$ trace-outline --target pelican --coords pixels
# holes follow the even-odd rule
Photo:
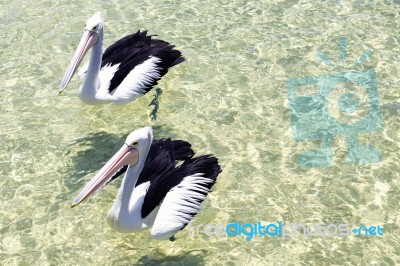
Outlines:
[[[107,216],[108,224],[117,231],[127,233],[140,231],[151,227],[151,237],[158,240],[167,239],[174,240],[174,235],[188,224],[200,210],[200,205],[206,198],[221,171],[217,158],[212,155],[203,155],[195,157],[190,143],[182,140],[161,139],[153,141],[152,127],[144,127],[129,134],[121,148],[88,183],[73,202],[72,207],[77,205],[120,175],[125,172],[117,197]]]
[[[169,68],[184,61],[180,51],[173,49],[174,46],[165,41],[157,39],[152,39],[152,36],[147,35],[147,31],[139,31],[135,33],[124,37],[110,46],[103,52],[103,22],[99,11],[87,20],[82,38],[68,67],[61,82],[59,93],[63,91],[70,81],[89,49],[93,48],[89,62],[80,69],[79,75],[83,81],[82,85],[79,89],[79,97],[84,103],[93,105],[110,102],[117,104],[124,104],[132,101],[145,94],[155,86],[162,76],[166,74]]]

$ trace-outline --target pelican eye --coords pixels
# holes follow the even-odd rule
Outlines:
[[[97,26],[95,26],[91,29],[93,30],[96,30]]]
[[[131,143],[131,147],[133,147],[133,148],[138,146],[139,142],[138,141],[134,141]]]

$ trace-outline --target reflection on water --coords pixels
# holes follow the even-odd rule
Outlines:
[[[0,91],[1,130],[0,179],[0,259],[4,265],[114,264],[209,265],[312,264],[320,265],[337,264],[399,264],[399,147],[399,67],[397,63],[400,52],[397,38],[400,34],[396,18],[400,7],[398,3],[386,1],[370,2],[355,1],[314,3],[310,1],[222,1],[165,1],[154,3],[150,1],[51,2],[42,1],[32,5],[24,1],[3,1],[0,5],[0,58],[2,87]],[[219,157],[223,171],[196,220],[196,224],[240,222],[275,221],[330,224],[379,225],[384,226],[384,237],[301,237],[287,239],[255,237],[250,241],[239,238],[188,237],[186,230],[178,234],[175,242],[151,240],[148,232],[127,235],[112,231],[106,224],[106,214],[116,196],[119,183],[111,184],[79,207],[71,209],[70,204],[82,187],[120,146],[129,131],[147,125],[153,125],[155,138],[169,137],[189,140],[199,153],[212,153]],[[321,143],[316,139],[298,141],[293,136],[290,103],[286,87],[287,80],[302,77],[320,77],[343,71],[331,68],[317,59],[321,53],[339,67],[344,59],[338,41],[347,39],[344,68],[360,72],[375,69],[381,119],[380,130],[363,132],[357,136],[358,143],[375,146],[380,153],[380,162],[361,164],[347,163],[348,144],[342,135],[334,133],[330,141],[332,164],[325,168],[300,168],[297,156],[305,151],[321,149]],[[84,106],[78,99],[77,92],[80,82],[76,77],[62,96],[56,95],[59,83],[79,40],[85,20],[98,9],[105,14],[105,45],[140,28],[175,44],[183,53],[187,61],[173,69],[161,80],[162,95],[154,107],[155,90],[133,103],[122,106]],[[358,106],[356,102],[340,98],[342,94],[336,96],[341,108],[349,112]],[[351,65],[368,50],[374,53],[356,67]]]

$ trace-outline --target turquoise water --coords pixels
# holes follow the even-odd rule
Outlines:
[[[126,265],[130,264],[195,265],[343,265],[394,265],[400,263],[400,242],[399,107],[400,103],[399,26],[400,1],[322,1],[317,4],[310,1],[221,1],[66,1],[40,1],[34,4],[26,1],[0,1],[0,79],[1,83],[0,96],[0,173],[0,259],[2,265]],[[189,237],[186,229],[178,234],[176,242],[152,240],[148,231],[132,234],[120,234],[109,228],[106,222],[106,214],[115,198],[120,182],[115,181],[89,200],[73,209],[69,206],[81,189],[121,145],[128,133],[144,125],[153,125],[155,138],[170,137],[189,140],[198,153],[212,153],[219,157],[223,172],[193,224],[255,223],[259,221],[313,224],[381,225],[384,229],[384,236],[300,236],[283,240],[277,237],[255,237],[249,242],[241,236],[219,239],[202,234]],[[145,29],[176,45],[188,60],[169,72],[158,85],[163,90],[156,121],[149,119],[152,108],[148,106],[154,96],[154,90],[134,103],[123,105],[84,106],[77,97],[77,90],[81,82],[75,77],[63,95],[57,96],[58,86],[81,35],[85,20],[98,10],[105,15],[105,45],[139,29]],[[294,78],[318,77],[351,71],[363,71],[369,69],[375,70],[381,123],[375,127],[366,126],[361,133],[344,128],[346,134],[356,134],[359,143],[375,147],[381,155],[376,162],[356,163],[347,160],[348,144],[344,135],[332,136],[329,148],[332,155],[331,163],[320,168],[306,168],[299,161],[299,153],[321,148],[321,140],[295,140],[293,128],[296,124],[288,97],[287,81]],[[314,123],[312,119],[305,124],[328,133],[332,125]],[[369,49],[373,54],[358,65],[353,64]],[[340,44],[345,38],[347,42],[344,62]],[[344,118],[334,116],[344,124],[353,122]],[[329,58],[332,65],[320,58],[320,53]],[[361,112],[351,119],[356,119],[366,114]],[[340,93],[331,97],[340,100]],[[365,152],[356,149],[356,155]]]

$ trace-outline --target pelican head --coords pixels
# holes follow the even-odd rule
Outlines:
[[[120,149],[103,167],[84,188],[74,201],[71,207],[76,206],[91,195],[98,191],[107,184],[120,169],[126,166],[130,168],[141,168],[143,166],[151,146],[153,138],[152,128],[148,126],[134,131],[128,135],[124,144]]]
[[[98,32],[99,28],[102,28],[103,26],[103,20],[102,16],[100,12],[96,12],[95,14],[88,19],[85,25],[85,30],[95,31]]]
[[[61,82],[60,87],[59,93],[61,93],[66,87],[70,81],[83,59],[87,52],[99,41],[99,37],[102,33],[103,29],[103,21],[100,12],[96,12],[92,17],[90,17],[87,21],[85,25],[84,32],[80,42],[68,67]]]

